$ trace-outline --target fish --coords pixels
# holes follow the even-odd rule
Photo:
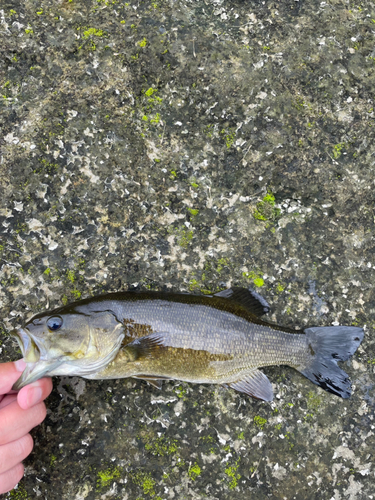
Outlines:
[[[272,384],[260,368],[273,365],[287,365],[297,370],[315,384],[340,397],[347,398],[351,395],[351,383],[347,374],[338,365],[338,361],[344,361],[354,354],[364,337],[363,328],[350,326],[318,326],[297,330],[264,321],[261,317],[270,311],[270,306],[264,298],[249,288],[233,287],[211,295],[198,295],[183,293],[128,291],[111,293],[88,298],[35,315],[22,327],[12,331],[20,346],[27,367],[12,388],[17,390],[45,376],[79,376],[88,379],[105,379],[132,378],[144,380],[160,389],[163,381],[174,380],[203,384],[219,384],[263,401],[273,401]]]

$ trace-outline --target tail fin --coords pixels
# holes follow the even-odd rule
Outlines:
[[[337,361],[344,361],[354,354],[364,337],[364,333],[363,328],[342,326],[333,327],[313,327],[305,330],[311,356],[309,358],[307,366],[298,370],[310,380],[324,389],[343,398],[348,398],[351,394],[351,383],[347,374],[337,365]]]

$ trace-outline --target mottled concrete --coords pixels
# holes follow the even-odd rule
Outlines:
[[[66,378],[56,379],[45,423],[34,432],[35,451],[27,461],[27,476],[8,498],[87,499],[295,499],[316,498],[348,500],[374,498],[374,424],[375,314],[373,282],[375,276],[374,213],[374,172],[375,4],[358,0],[242,1],[220,0],[135,2],[79,0],[1,1],[0,256],[1,360],[16,359],[18,350],[6,333],[33,313],[93,294],[130,288],[169,289],[194,292],[213,291],[229,285],[253,285],[273,305],[269,319],[288,326],[343,324],[365,325],[365,340],[353,360],[344,365],[353,380],[354,394],[350,400],[340,400],[316,387],[290,368],[278,367],[265,370],[275,387],[275,402],[266,404],[218,387],[168,382],[160,392],[141,381],[125,380],[102,382]]]

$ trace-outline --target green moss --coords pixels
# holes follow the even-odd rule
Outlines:
[[[254,422],[256,426],[263,430],[264,427],[267,422],[267,420],[259,416],[255,416],[254,418]]]
[[[76,290],[74,290],[71,292],[75,299],[78,300],[81,298],[81,292],[75,289]]]
[[[190,466],[188,472],[188,476],[194,481],[201,473],[201,469],[197,463],[194,463],[196,464]]]
[[[1,280],[1,285],[3,285],[5,287],[10,286],[8,285],[12,285],[20,278],[16,277],[18,276],[12,275],[7,279],[5,279]]]
[[[314,414],[312,413],[307,413],[303,418],[305,422],[311,423],[312,422],[314,418]]]
[[[148,98],[147,101],[147,105],[146,109],[149,110],[150,110],[157,104],[161,104],[163,101],[163,99],[156,95],[157,91],[157,89],[149,88],[146,92],[145,90],[145,94]]]
[[[185,389],[181,386],[178,387],[178,392],[177,394],[179,398],[184,398],[185,394],[186,396],[187,390]]]
[[[54,467],[55,463],[55,462],[57,459],[57,457],[53,455],[51,455],[50,463],[50,467]]]
[[[305,108],[306,104],[303,98],[299,96],[296,96],[294,100],[293,102],[292,100],[292,106],[296,109],[300,111],[301,111]]]
[[[264,280],[261,278],[257,278],[253,280],[253,284],[254,283],[256,287],[262,287],[264,284]]]
[[[83,32],[83,37],[86,39],[90,38],[92,36],[102,37],[106,34],[103,30],[94,28],[90,28]]]
[[[206,442],[213,443],[215,440],[213,436],[209,435],[207,436],[203,436],[199,438],[202,442]]]
[[[55,174],[59,167],[57,163],[52,163],[45,159],[41,159],[39,160],[42,165],[41,167],[36,168],[35,172],[36,171],[38,173],[42,173]]]
[[[290,440],[291,433],[290,432],[286,432],[285,435],[285,439],[287,443],[288,441],[289,449],[290,450],[292,450],[293,446],[294,448],[294,443],[291,443]]]
[[[307,393],[307,405],[308,409],[317,411],[316,410],[319,408],[321,404],[321,399],[318,394],[312,391],[309,391],[308,395]]]
[[[44,272],[44,274],[46,274],[48,276],[50,274],[51,270],[50,268],[46,268]]]
[[[145,445],[145,449],[155,456],[167,456],[172,455],[177,453],[179,449],[179,445],[177,440],[163,437],[161,437],[154,439],[150,439]]]
[[[156,91],[157,93],[157,89],[155,89],[151,87],[146,91],[145,90],[145,95],[149,97],[151,97]]]
[[[63,305],[67,305],[68,303],[68,299],[66,295],[63,295],[62,300]]]
[[[186,248],[187,248],[194,235],[193,231],[186,228],[186,226],[182,226],[184,227],[174,227],[170,228],[168,232],[173,234],[177,237],[177,242],[181,247]]]
[[[152,496],[155,496],[155,492],[154,489],[156,482],[151,476],[151,474],[147,473],[140,472],[133,475],[132,478],[133,483],[142,487],[143,489],[144,494]]]
[[[192,214],[190,215],[194,216],[198,215],[199,211],[200,210],[196,209],[188,208],[188,211]]]
[[[26,500],[28,499],[28,495],[25,488],[22,483],[19,483],[17,489],[15,489],[11,490],[9,494],[9,498],[16,500]]]
[[[199,282],[194,278],[192,278],[189,282],[189,290],[192,291],[198,288],[199,288]]]
[[[185,460],[184,460],[180,458],[178,458],[176,464],[176,466],[182,469],[183,468],[185,468],[186,464]]]
[[[242,439],[240,440],[244,439],[244,432],[242,431],[243,432],[239,433],[237,437],[239,438],[237,439]]]
[[[157,113],[156,114],[150,121],[150,123],[159,123],[160,121],[160,115],[161,114]]]
[[[265,221],[276,220],[280,216],[281,210],[275,207],[276,202],[275,201],[275,197],[271,191],[268,191],[266,196],[256,205],[256,209],[253,215],[255,219]]]
[[[264,286],[264,281],[261,273],[252,271],[248,271],[250,272],[243,272],[242,274],[245,278],[250,279],[251,279],[256,287],[260,287]]]
[[[72,270],[68,270],[67,272],[67,276],[68,280],[72,283],[74,283],[75,279],[75,272]]]
[[[138,42],[138,45],[143,48],[144,47],[146,47],[147,43],[147,39],[145,38],[143,38],[143,40]]]
[[[221,132],[222,135],[224,135],[226,145],[227,149],[230,149],[232,146],[234,142],[236,133],[235,132],[234,130],[230,129],[228,131],[224,129]]]
[[[97,475],[97,487],[99,488],[103,488],[107,486],[113,482],[116,479],[120,477],[120,472],[118,467],[113,468],[113,469],[109,468],[103,471],[99,471]]]
[[[334,158],[337,159],[341,156],[342,152],[341,153],[342,149],[346,148],[346,143],[339,143],[334,146],[333,151],[332,153]]]
[[[219,259],[218,260],[217,266],[216,268],[216,272],[220,274],[224,267],[228,266],[229,264],[229,260],[226,258],[221,258]]]
[[[234,465],[230,466],[225,469],[225,472],[230,479],[229,486],[230,489],[233,490],[238,486],[238,481],[241,477],[241,476],[237,471],[239,464],[240,459],[238,459]]]

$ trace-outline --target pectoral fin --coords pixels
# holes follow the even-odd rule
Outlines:
[[[259,370],[254,370],[248,374],[243,378],[235,382],[232,382],[227,384],[223,384],[224,387],[229,387],[239,392],[242,392],[247,394],[254,398],[266,401],[273,401],[273,392],[271,384],[267,377]]]
[[[136,339],[124,347],[123,351],[127,353],[130,361],[135,361],[142,357],[148,357],[156,355],[165,347],[163,333],[155,333]]]

